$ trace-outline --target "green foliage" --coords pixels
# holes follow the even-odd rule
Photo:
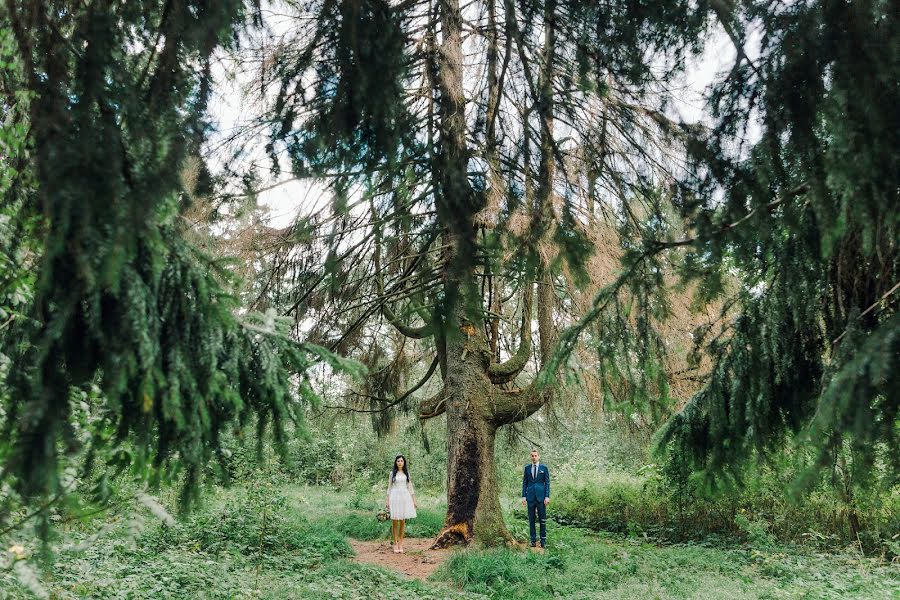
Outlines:
[[[689,148],[695,164],[692,180],[680,191],[675,203],[698,234],[685,263],[685,277],[709,282],[728,269],[742,280],[738,311],[725,338],[708,342],[715,365],[708,383],[660,435],[661,447],[674,440],[676,454],[690,470],[740,479],[741,465],[782,452],[785,442],[799,432],[816,451],[813,472],[832,465],[844,443],[850,443],[853,486],[865,487],[873,476],[895,484],[900,473],[900,454],[883,452],[896,447],[900,414],[900,360],[896,286],[900,280],[897,241],[900,236],[900,214],[898,210],[900,122],[893,107],[898,101],[898,15],[887,3],[822,0],[785,6],[753,1],[730,7],[735,13],[717,13],[739,38],[746,23],[761,31],[759,57],[752,62],[740,55],[729,78],[716,87],[711,100],[717,128]],[[759,142],[736,156],[732,146],[752,121],[761,123]],[[719,188],[727,191],[721,203],[713,197]],[[886,469],[875,466],[881,454]]]
[[[472,598],[476,600],[486,598],[480,595],[474,595],[410,580],[395,573],[371,566],[342,562],[334,562],[327,565],[316,573],[316,577],[305,588],[304,592],[311,595],[316,594],[322,597],[337,598],[350,600],[385,597],[407,600],[443,600],[449,598]],[[281,594],[297,594],[296,590],[288,589]],[[274,593],[269,597],[274,598],[285,597]]]
[[[378,502],[371,502],[371,510],[364,512],[353,512],[324,517],[318,522],[324,527],[353,539],[364,540],[390,539],[390,521],[380,523],[375,518]],[[423,508],[417,509],[417,517],[406,521],[406,527],[405,531],[407,537],[431,537],[436,536],[443,526],[445,516],[443,511]]]
[[[647,60],[650,55],[664,56],[668,61],[662,78],[670,77],[683,67],[681,61],[686,53],[699,51],[701,35],[707,25],[707,13],[687,1],[662,2],[634,1],[597,3],[578,0],[560,0],[560,4],[574,24],[572,35],[575,41],[577,74],[572,77],[577,79],[582,87],[595,88],[601,93],[608,83],[607,73],[613,81],[627,82],[642,92],[660,79],[660,66]]]
[[[410,418],[398,419],[399,431],[388,438],[382,439],[365,424],[358,421],[330,416],[308,422],[308,438],[296,437],[288,441],[287,459],[283,468],[286,475],[294,481],[318,485],[331,485],[340,489],[351,487],[366,495],[373,487],[385,492],[392,462],[397,453],[402,453],[408,457],[410,473],[416,488],[440,489],[446,479],[446,457],[437,452],[427,453],[420,443],[419,423]],[[436,433],[437,440],[443,440],[443,433]]]
[[[530,568],[519,552],[508,550],[498,550],[491,552],[472,552],[468,554],[458,553],[451,557],[446,566],[447,572],[451,573],[454,580],[459,581],[465,588],[484,593],[489,591],[491,587],[504,582],[514,584],[525,582],[531,577],[541,572]]]
[[[597,530],[625,533],[645,530],[649,524],[651,528],[666,523],[666,503],[664,498],[650,492],[646,487],[644,478],[619,474],[598,478],[590,482],[582,482],[580,486],[559,485],[553,500],[553,518],[559,523],[570,524]]]
[[[157,481],[181,471],[187,500],[196,489],[201,470],[221,447],[220,436],[232,422],[246,426],[254,416],[259,441],[271,423],[277,447],[284,448],[286,423],[302,424],[301,402],[316,403],[304,373],[318,355],[288,338],[279,322],[245,316],[241,322],[233,315],[238,306],[210,273],[225,272],[176,239],[158,264],[144,262],[147,272],[126,266],[121,270],[126,292],[87,322],[85,334],[69,333],[68,342],[80,348],[79,363],[63,362],[68,372],[79,370],[87,377],[96,368],[103,393],[87,456],[86,470],[105,464],[120,470],[128,468],[140,476]],[[49,390],[27,370],[11,374],[13,389],[34,392],[14,397],[10,411],[11,444],[16,450],[8,463],[25,491],[54,490],[58,436],[70,430],[71,424],[56,422],[60,415],[44,413],[36,420],[19,417],[33,412]],[[20,358],[24,362],[40,359],[37,345]],[[301,375],[293,386],[291,377]]]
[[[860,544],[866,552],[891,556],[890,539],[899,526],[900,499],[896,491],[888,494],[872,493],[855,497],[850,507],[828,486],[820,486],[802,498],[793,499],[784,492],[794,474],[789,470],[778,472],[767,469],[746,480],[741,488],[713,496],[703,489],[701,478],[691,478],[679,486],[662,472],[651,469],[639,476],[611,473],[581,479],[578,484],[559,484],[554,495],[552,517],[556,522],[626,535],[649,536],[657,540],[680,541],[742,540],[762,549],[777,543],[807,544],[829,550]],[[851,511],[857,515],[861,530],[855,533],[847,520]]]
[[[13,366],[12,362],[21,341],[16,334],[19,323],[28,321],[28,312],[34,296],[35,277],[33,267],[33,257],[39,246],[37,235],[39,221],[33,211],[22,210],[27,205],[32,185],[32,174],[28,161],[27,108],[30,95],[21,88],[22,66],[19,61],[13,36],[0,11],[0,89],[5,95],[4,102],[0,103],[0,198],[4,199],[0,205],[0,382],[7,378]],[[0,432],[5,428],[8,417],[8,388],[0,383]],[[5,460],[10,448],[0,441],[0,462]],[[4,523],[3,515],[8,510],[0,509],[0,526]],[[7,503],[7,493],[0,495],[0,503]]]
[[[242,2],[117,2],[102,10],[72,2],[35,6],[27,2],[9,2],[0,11],[4,103],[1,142],[6,149],[0,170],[0,187],[5,199],[0,218],[2,283],[0,309],[14,325],[0,332],[0,403],[2,478],[28,497],[65,493],[58,476],[65,456],[75,453],[83,441],[74,431],[71,391],[97,384],[102,392],[93,408],[85,471],[102,478],[98,490],[105,494],[104,474],[126,470],[153,483],[180,477],[185,505],[196,496],[200,474],[214,456],[222,457],[221,435],[232,427],[256,426],[259,444],[270,427],[277,448],[285,449],[287,423],[301,427],[302,404],[317,404],[305,371],[319,359],[338,369],[358,372],[354,365],[317,346],[297,344],[290,336],[290,324],[271,315],[244,314],[233,295],[234,283],[227,264],[203,255],[187,242],[181,213],[191,195],[181,177],[184,164],[199,155],[207,127],[204,120],[211,82],[210,60],[217,47],[232,40],[245,15]],[[16,369],[2,368],[11,360]]]
[[[390,521],[378,522],[375,517],[375,510],[374,503],[371,511],[335,515],[322,519],[329,529],[351,538],[361,540],[390,539]],[[411,526],[413,521],[409,521],[406,526]]]
[[[770,527],[766,521],[759,519],[750,519],[744,514],[739,514],[735,516],[735,523],[745,535],[750,543],[757,547],[771,547],[774,541],[769,531]]]
[[[584,418],[582,410],[575,409],[571,417],[575,422],[563,422],[564,433],[555,434],[536,424],[522,432],[541,449],[541,460],[550,466],[553,477],[553,497],[547,516],[552,522],[638,538],[670,542],[753,544],[752,539],[765,540],[756,534],[764,531],[778,544],[794,544],[832,552],[852,546],[872,556],[896,556],[891,549],[892,538],[900,528],[900,488],[853,488],[848,466],[820,478],[800,495],[794,481],[808,470],[815,453],[809,449],[797,448],[786,451],[744,474],[740,485],[710,487],[704,475],[685,469],[685,462],[670,454],[663,462],[653,463],[648,441],[612,415],[591,420]],[[500,449],[497,459],[502,489],[514,498],[521,483],[521,464],[531,445],[515,444]],[[520,539],[526,539],[527,515],[518,503],[513,508],[512,532]]]
[[[352,550],[344,538],[344,533],[324,522],[311,523],[304,515],[304,510],[290,501],[273,482],[265,479],[254,479],[218,507],[189,515],[184,521],[172,526],[160,525],[145,532],[137,541],[143,550],[161,552],[173,546],[185,547],[217,557],[221,554],[238,554],[259,565],[279,555],[292,554],[294,564],[306,563],[313,565],[351,555]]]
[[[407,523],[406,534],[411,537],[434,537],[443,527],[445,520],[445,511],[441,506],[435,509],[421,508],[417,509],[417,517]]]
[[[411,144],[414,131],[402,100],[405,93],[403,86],[407,65],[404,46],[408,43],[408,34],[403,27],[403,14],[382,0],[363,0],[356,2],[313,2],[306,9],[313,13],[305,20],[311,24],[309,43],[286,48],[276,54],[273,75],[279,86],[274,112],[278,119],[269,148],[274,169],[279,170],[275,142],[286,145],[291,155],[294,174],[309,172],[320,174],[333,167],[370,169],[384,162],[393,166],[403,145]],[[315,110],[314,119],[305,120],[312,106]],[[312,105],[307,94],[307,87],[313,87]]]

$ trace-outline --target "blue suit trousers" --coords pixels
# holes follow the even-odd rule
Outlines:
[[[533,500],[529,499],[527,504],[528,512],[529,528],[530,540],[533,545],[536,541],[536,518],[539,522],[540,542],[543,547],[546,543],[546,507],[543,500]]]

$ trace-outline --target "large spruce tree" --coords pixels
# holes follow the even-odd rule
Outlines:
[[[413,403],[421,420],[445,415],[448,434],[448,514],[436,546],[478,539],[488,544],[511,539],[501,515],[493,449],[498,428],[525,419],[551,400],[557,385],[540,385],[536,370],[550,360],[569,300],[562,291],[564,279],[586,280],[585,264],[593,248],[592,225],[603,219],[612,230],[620,219],[639,227],[636,215],[659,215],[659,191],[672,181],[659,138],[664,85],[706,20],[686,3],[655,3],[652,11],[638,3],[528,2],[490,0],[462,6],[457,0],[325,2],[286,3],[297,11],[278,25],[284,32],[276,44],[260,48],[264,70],[253,82],[271,102],[274,124],[269,150],[274,166],[288,156],[294,176],[317,178],[331,185],[336,199],[331,216],[312,219],[318,229],[329,227],[325,275],[312,277],[309,256],[322,249],[321,238],[307,237],[299,224],[288,233],[297,241],[279,252],[264,289],[278,296],[301,330],[314,320],[313,336],[339,351],[366,355],[374,372],[366,390],[356,396],[374,413]],[[419,341],[411,354],[425,357],[420,378],[402,390],[405,340]],[[401,336],[392,343],[377,325],[384,318]]]
[[[748,459],[781,449],[795,432],[805,432],[823,466],[845,445],[862,477],[883,453],[896,481],[899,389],[898,258],[898,24],[890,2],[827,0],[800,3],[529,0],[316,0],[287,3],[280,41],[257,48],[268,148],[276,171],[287,157],[293,175],[329,182],[336,198],[331,211],[272,235],[277,253],[252,305],[282,307],[298,331],[349,355],[366,349],[375,373],[358,396],[374,414],[413,404],[422,420],[445,414],[448,430],[448,516],[437,544],[510,539],[500,515],[493,451],[497,428],[525,419],[554,397],[559,369],[582,338],[594,342],[604,367],[627,379],[630,401],[667,393],[666,344],[654,326],[670,314],[666,291],[674,267],[698,290],[698,303],[717,302],[725,323],[697,331],[698,346],[711,358],[710,378],[659,438],[687,470],[736,475]],[[224,425],[259,414],[259,427],[297,416],[291,381],[310,398],[303,376],[313,346],[297,347],[276,324],[243,316],[229,292],[227,269],[201,255],[185,240],[183,212],[192,197],[215,189],[206,169],[187,186],[181,173],[204,145],[213,51],[234,40],[248,19],[264,25],[261,13],[238,2],[8,2],[0,9],[4,128],[1,298],[7,306],[23,284],[35,286],[29,309],[2,323],[2,353],[13,360],[2,390],[2,474],[26,493],[56,493],[58,454],[72,449],[70,390],[93,381],[101,384],[104,400],[93,453],[147,475],[182,465],[191,484],[216,448]],[[666,116],[667,85],[689,51],[701,50],[709,22],[718,23],[736,47],[736,61],[710,95],[711,126],[681,126]],[[586,256],[598,245],[598,220],[617,231],[612,244],[623,264],[570,328],[560,330],[574,304],[563,283],[588,279]],[[404,353],[384,343],[382,319],[429,365],[405,391]]]

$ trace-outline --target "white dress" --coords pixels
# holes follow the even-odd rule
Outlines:
[[[412,496],[413,490],[412,484],[402,471],[398,471],[393,481],[389,481],[389,487],[388,492],[390,516],[391,520],[402,520],[415,518],[417,515]]]

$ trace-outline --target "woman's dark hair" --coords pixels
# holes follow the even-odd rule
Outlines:
[[[392,483],[395,479],[395,478],[398,471],[397,462],[402,457],[404,461],[403,469],[403,473],[407,476],[407,481],[410,481],[410,477],[408,471],[408,461],[405,456],[401,455],[397,455],[394,461],[391,476]]]

